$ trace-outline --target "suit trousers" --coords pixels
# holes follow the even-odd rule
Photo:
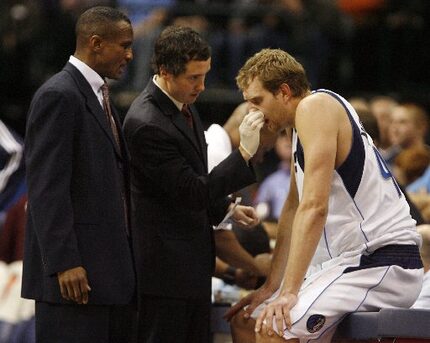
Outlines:
[[[207,343],[211,342],[210,329],[210,316],[211,304],[210,297],[207,299],[187,299],[162,297],[147,295],[143,295],[140,299],[139,319],[138,330],[138,343]]]
[[[36,301],[36,343],[135,343],[135,335],[137,313],[134,305],[70,305],[58,304]]]

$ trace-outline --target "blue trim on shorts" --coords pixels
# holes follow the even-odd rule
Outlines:
[[[329,330],[335,326],[339,325],[340,322],[348,315],[352,313],[356,313],[362,305],[366,299],[370,291],[379,286],[385,278],[387,274],[390,269],[389,265],[385,272],[380,281],[376,284],[368,289],[364,297],[360,303],[353,312],[346,313],[342,316],[336,321],[334,322],[322,332],[321,333],[317,338],[307,340],[307,342],[309,342],[313,340],[318,340]]]
[[[347,273],[360,270],[378,267],[396,265],[406,269],[419,269],[423,268],[418,245],[388,245],[374,251],[374,252],[369,255],[361,255],[359,266],[353,267],[349,267],[344,270],[344,273]]]

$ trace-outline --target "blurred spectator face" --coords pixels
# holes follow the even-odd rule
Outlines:
[[[379,129],[380,137],[380,144],[383,148],[387,148],[391,145],[391,141],[389,131],[390,133],[390,127],[392,123],[392,112],[396,104],[394,100],[384,99],[380,99],[378,100],[372,101],[370,105],[370,109],[374,116],[376,117]]]
[[[191,60],[186,64],[185,71],[176,76],[163,69],[160,70],[161,76],[165,79],[168,93],[174,98],[180,102],[187,104],[190,104],[195,102],[199,95],[205,88],[204,84],[206,75],[209,72],[211,63],[211,58],[207,59],[209,60],[203,61]]]
[[[279,135],[276,141],[275,148],[275,150],[278,156],[281,161],[289,162],[291,158],[292,150],[292,145],[290,137],[286,135]]]
[[[410,146],[416,140],[416,136],[419,135],[419,130],[416,125],[415,121],[409,110],[402,106],[398,106],[394,108],[392,115],[392,123],[390,129],[390,134],[391,140],[393,144],[401,146],[403,148]]]
[[[369,105],[366,99],[359,97],[354,97],[349,99],[348,100],[348,101],[356,111],[368,111],[369,109]]]

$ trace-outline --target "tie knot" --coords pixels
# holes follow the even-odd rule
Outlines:
[[[109,96],[109,89],[107,83],[104,83],[101,87],[101,89],[103,97],[104,97],[108,98]]]
[[[184,116],[190,128],[193,128],[193,121],[191,112],[188,105],[186,104],[184,104],[182,108],[181,112]]]
[[[186,117],[191,117],[191,113],[189,108],[187,104],[184,104],[181,111]]]

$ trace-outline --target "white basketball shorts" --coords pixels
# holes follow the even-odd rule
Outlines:
[[[355,264],[346,265],[344,264],[331,266],[312,275],[305,280],[298,295],[298,301],[291,311],[292,328],[287,330],[284,323],[284,339],[299,338],[301,342],[317,341],[322,342],[330,342],[337,326],[346,315],[354,312],[377,311],[382,308],[409,308],[415,301],[421,290],[423,271],[417,246],[411,256],[407,251],[409,246],[393,245],[379,249],[384,253],[365,256],[357,256]],[[276,299],[279,293],[279,289],[273,296],[255,310],[252,317],[256,319],[266,304]],[[279,332],[274,320],[274,332]]]

